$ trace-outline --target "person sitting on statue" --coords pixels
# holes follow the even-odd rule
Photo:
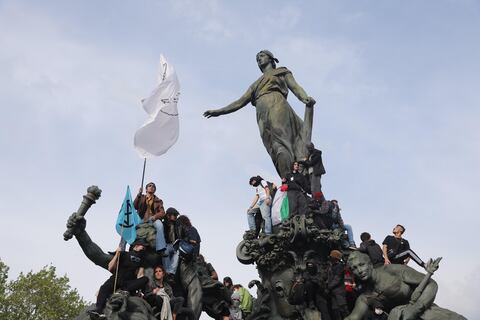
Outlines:
[[[409,242],[405,239],[402,236],[405,231],[405,229],[402,225],[398,224],[393,228],[393,236],[389,235],[384,239],[382,248],[385,261],[384,262],[385,265],[390,264],[408,264],[411,257],[420,267],[424,268],[425,264],[422,260],[414,251],[410,249]]]
[[[328,278],[327,287],[330,293],[331,301],[331,307],[333,315],[333,320],[343,320],[349,313],[346,297],[345,285],[344,280],[344,274],[345,266],[342,260],[342,253],[337,250],[332,250],[329,255],[330,261],[330,267],[328,271]]]
[[[175,320],[179,312],[183,311],[184,298],[174,296],[172,288],[166,281],[166,271],[163,266],[158,265],[154,269],[153,279],[150,278],[144,298],[154,309],[155,315],[156,316],[160,315],[160,319]]]
[[[363,320],[376,301],[380,301],[385,308],[384,310],[390,313],[388,319],[395,320],[415,320],[419,319],[426,320],[467,320],[462,316],[449,310],[440,307],[434,304],[438,286],[431,276],[436,269],[430,269],[431,265],[437,263],[437,269],[439,258],[426,266],[429,274],[425,275],[403,264],[391,264],[382,266],[375,268],[367,255],[358,251],[352,251],[348,257],[347,264],[359,281],[362,281],[370,291],[363,293],[357,298],[354,309],[344,320]]]
[[[162,200],[158,198],[155,194],[156,186],[152,181],[146,185],[146,193],[147,194],[143,195],[143,188],[140,188],[138,193],[134,201],[134,206],[137,211],[144,222],[153,224],[156,230],[156,251],[161,253],[165,251],[166,247],[164,231],[164,227],[162,221],[165,215],[165,213]]]
[[[179,238],[189,244],[193,247],[193,258],[195,258],[199,255],[200,251],[200,247],[201,239],[199,234],[196,228],[192,224],[188,216],[184,215],[180,215],[177,219],[177,230]]]
[[[306,214],[308,209],[307,202],[307,192],[309,192],[309,186],[306,179],[303,174],[299,172],[299,161],[294,161],[291,167],[292,171],[288,173],[282,181],[286,183],[288,187],[287,195],[289,203],[289,215],[291,216],[303,214]]]
[[[371,239],[371,235],[367,232],[363,232],[360,236],[360,238],[362,241],[359,248],[359,252],[366,253],[370,258],[374,267],[376,267],[384,265],[384,261],[382,248],[374,241],[376,240]]]
[[[175,250],[173,245],[177,239],[179,239],[177,231],[177,217],[180,215],[177,209],[171,207],[166,210],[166,215],[164,221],[164,225],[166,245],[166,250],[164,255],[162,259],[163,266],[165,267],[167,274],[172,275],[176,274],[173,266],[178,265],[178,255],[175,254]]]
[[[310,181],[310,192],[313,198],[321,198],[321,201],[325,200],[322,191],[321,179],[322,175],[326,173],[323,163],[322,158],[322,151],[315,148],[313,143],[309,142],[306,146],[308,153],[308,157],[304,160],[298,162],[307,167],[309,175]]]
[[[252,311],[253,307],[253,299],[249,291],[240,284],[236,284],[233,286],[234,290],[234,295],[237,291],[238,292],[240,299],[240,308],[242,312],[242,316],[244,320]]]
[[[107,300],[112,294],[116,290],[118,289],[130,292],[132,295],[136,291],[144,288],[148,282],[148,278],[143,275],[144,265],[143,263],[144,251],[148,244],[144,239],[139,239],[132,243],[130,252],[122,251],[118,248],[108,265],[108,270],[113,274],[100,288],[97,297],[95,310],[90,312],[91,317],[102,319],[106,317],[103,313]]]
[[[223,284],[228,291],[229,295],[231,296],[233,293],[233,282],[231,278],[232,277],[227,276],[223,278]]]
[[[272,232],[271,206],[272,202],[271,191],[268,184],[266,180],[259,176],[254,176],[249,179],[249,185],[255,187],[255,195],[252,202],[250,206],[247,210],[247,217],[249,229],[254,231],[256,230],[255,217],[256,209],[259,208],[264,222],[264,228],[265,234],[271,234]]]
[[[338,200],[332,200],[330,201],[331,207],[331,213],[333,221],[333,223],[332,228],[335,229],[339,228],[346,231],[348,239],[350,249],[356,249],[356,245],[354,239],[353,229],[350,224],[345,224],[340,213],[341,209],[338,204]]]

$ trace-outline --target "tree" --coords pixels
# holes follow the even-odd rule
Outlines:
[[[0,319],[5,320],[70,320],[74,318],[85,308],[87,304],[75,289],[70,288],[68,276],[57,277],[56,272],[56,268],[52,266],[46,266],[36,273],[32,271],[26,274],[21,273],[16,280],[7,282],[8,268],[0,259]]]

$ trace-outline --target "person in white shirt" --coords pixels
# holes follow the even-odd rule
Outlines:
[[[272,200],[270,190],[267,182],[262,177],[258,176],[254,176],[249,179],[249,184],[255,188],[256,192],[253,200],[250,206],[247,210],[247,216],[249,228],[251,230],[256,230],[255,219],[255,213],[257,208],[259,208],[264,222],[264,230],[265,234],[272,234],[271,206]]]

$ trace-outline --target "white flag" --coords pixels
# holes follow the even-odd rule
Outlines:
[[[148,98],[143,101],[143,107],[149,115],[147,122],[135,133],[134,142],[134,146],[142,158],[147,158],[164,154],[177,141],[179,134],[179,123],[177,105],[180,93],[180,88],[176,73],[172,65],[167,62],[162,54],[160,57],[160,72],[157,86]]]

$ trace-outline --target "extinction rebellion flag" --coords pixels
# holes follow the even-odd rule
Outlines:
[[[127,186],[127,191],[118,216],[116,224],[116,229],[120,236],[127,242],[131,244],[135,241],[136,237],[136,227],[141,221],[141,219],[133,205],[129,186]]]

